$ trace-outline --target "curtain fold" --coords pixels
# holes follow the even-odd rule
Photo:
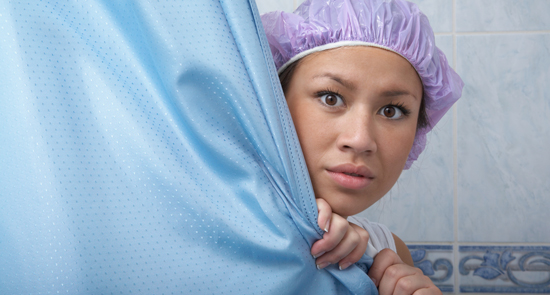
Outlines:
[[[311,244],[323,234],[316,224],[317,212],[310,182],[298,142],[274,68],[254,1],[111,1],[88,0],[56,2],[4,2],[0,4],[2,65],[0,111],[4,118],[0,128],[0,184],[2,188],[0,200],[0,294],[64,293],[69,294],[136,293],[231,294],[361,294],[377,292],[363,270],[356,266],[341,272],[335,266],[319,272],[309,252]]]

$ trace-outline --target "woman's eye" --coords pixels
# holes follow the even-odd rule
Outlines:
[[[394,106],[386,106],[381,109],[380,114],[390,119],[398,119],[402,117],[403,116],[403,112],[398,107]]]
[[[327,93],[329,94],[325,94],[320,97],[321,102],[326,105],[332,107],[338,107],[343,105],[344,104],[343,100],[339,95],[332,93]]]

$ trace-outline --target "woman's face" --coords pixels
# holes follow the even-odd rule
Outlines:
[[[395,53],[374,47],[357,46],[339,48],[312,54],[303,58],[297,66],[285,94],[303,151],[316,197],[325,199],[331,206],[333,211],[343,216],[349,216],[363,211],[385,195],[398,179],[407,159],[415,137],[418,116],[422,95],[422,84],[416,72],[407,60]]]

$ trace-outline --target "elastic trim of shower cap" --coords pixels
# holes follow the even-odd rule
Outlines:
[[[395,53],[399,55],[409,62],[413,67],[417,73],[423,85],[424,85],[422,78],[416,69],[416,67],[404,56],[400,53],[389,47],[375,43],[362,41],[337,41],[339,42],[330,43],[318,46],[304,51],[297,54],[291,58],[286,62],[278,69],[277,73],[280,74],[290,65],[296,61],[304,57],[313,53],[332,49],[341,47],[350,46],[361,46],[374,47],[387,50]]]

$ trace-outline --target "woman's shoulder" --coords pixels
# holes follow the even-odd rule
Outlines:
[[[396,248],[396,252],[403,262],[411,266],[414,266],[414,264],[410,251],[406,245],[399,237],[392,233],[395,243]]]

